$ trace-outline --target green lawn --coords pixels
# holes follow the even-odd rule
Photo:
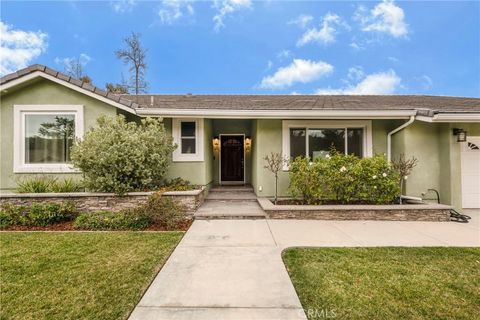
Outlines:
[[[309,319],[324,319],[327,314],[339,319],[480,319],[480,248],[293,248],[284,251],[283,258],[296,290]]]
[[[147,287],[182,237],[184,232],[57,232],[21,233],[3,232],[0,235],[0,277],[1,282],[0,299],[0,319],[125,319],[137,303]]]

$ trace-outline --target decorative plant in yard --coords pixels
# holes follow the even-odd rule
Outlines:
[[[346,155],[333,151],[325,158],[318,158],[311,162],[309,158],[299,157],[290,162],[290,184],[289,189],[294,197],[301,197],[307,204],[336,203],[346,204],[353,203],[386,204],[393,203],[399,195],[400,191],[398,183],[400,175],[397,169],[389,165],[384,155],[378,155],[368,158],[361,158],[351,155]]]
[[[118,194],[123,194],[130,191],[150,190],[160,187],[162,179],[171,161],[171,155],[176,147],[167,133],[161,120],[150,118],[142,119],[140,123],[127,122],[124,116],[120,115],[116,117],[101,116],[97,121],[97,126],[86,133],[84,140],[77,141],[71,149],[71,160],[74,166],[80,169],[84,174],[84,182],[87,189],[102,192],[114,192]]]
[[[392,165],[399,173],[400,177],[399,179],[400,191],[403,192],[403,187],[405,179],[406,180],[418,163],[418,159],[414,157],[407,159],[404,154],[400,154],[399,158],[397,159],[392,160]]]
[[[275,153],[273,152],[269,155],[267,155],[263,158],[267,164],[263,167],[268,170],[274,174],[275,184],[275,188],[274,192],[275,194],[274,203],[277,204],[278,194],[278,174],[281,170],[286,160],[280,153]]]

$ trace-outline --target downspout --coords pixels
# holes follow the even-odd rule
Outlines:
[[[388,133],[387,138],[387,159],[390,164],[391,160],[391,147],[392,149],[391,143],[392,135],[402,130],[411,124],[415,121],[415,115],[411,115],[409,120],[400,126]]]

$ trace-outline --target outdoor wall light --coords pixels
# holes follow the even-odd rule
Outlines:
[[[219,137],[215,136],[212,141],[213,149],[214,152],[218,152],[220,148],[220,144]]]
[[[251,138],[248,136],[245,137],[245,143],[244,141],[245,147],[245,149],[247,152],[251,150]]]
[[[453,128],[453,135],[456,135],[457,137],[457,142],[466,142],[467,138],[467,132],[460,128]]]

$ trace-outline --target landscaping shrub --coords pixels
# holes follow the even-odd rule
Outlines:
[[[72,220],[75,216],[75,208],[71,202],[66,202],[61,204],[55,203],[34,203],[30,206],[29,211],[28,217],[31,225],[38,226],[44,226],[64,221],[68,221]]]
[[[44,175],[35,176],[21,179],[17,180],[17,192],[22,193],[45,193],[52,192],[59,193],[74,192],[78,192],[83,191],[83,186],[82,182],[71,178],[67,178],[62,180],[49,176]]]
[[[6,227],[19,225],[24,226],[45,226],[60,222],[73,220],[76,214],[76,210],[71,202],[67,202],[59,204],[55,203],[46,202],[44,203],[34,203],[30,206],[7,204],[3,204],[0,210],[0,228],[6,228]]]
[[[84,187],[82,182],[71,178],[67,178],[63,180],[57,180],[56,182],[52,184],[51,188],[51,192],[59,193],[80,192],[84,191]]]
[[[102,192],[113,192],[121,194],[131,191],[140,191],[157,189],[162,186],[161,182],[171,160],[171,155],[176,147],[172,141],[172,137],[168,135],[161,120],[150,118],[142,119],[141,123],[127,122],[124,116],[120,115],[116,117],[109,117],[103,116],[97,119],[97,126],[86,133],[84,139],[76,142],[71,149],[71,162],[85,174],[85,187],[90,190]]]
[[[135,209],[126,209],[118,212],[106,211],[100,211],[92,213],[82,213],[75,219],[74,228],[78,229],[93,230],[142,230],[149,226],[148,218]]]
[[[312,164],[308,158],[304,157],[298,157],[289,163],[289,169],[290,181],[289,192],[295,197],[301,197],[306,203],[311,204],[318,202],[318,200],[321,196],[323,192],[323,185],[322,180],[324,175],[325,167],[323,162],[317,160]]]
[[[177,228],[181,222],[185,219],[187,210],[185,205],[176,202],[171,198],[167,196],[162,196],[161,192],[157,192],[150,196],[146,204],[136,209],[138,211],[142,213],[153,224],[155,224],[169,230]]]
[[[38,176],[34,176],[26,178],[20,179],[17,182],[17,192],[22,193],[43,193],[50,192],[53,184],[57,181],[54,177],[40,175]]]
[[[4,228],[16,225],[22,225],[26,224],[26,217],[25,219],[27,213],[26,206],[13,205],[8,203],[4,204],[0,207],[0,228]]]
[[[190,183],[190,181],[184,179],[179,177],[169,180],[165,180],[165,181],[162,188],[160,189],[163,191],[183,191],[195,189],[195,186]]]
[[[400,193],[398,182],[399,174],[395,168],[389,164],[385,156],[379,155],[368,158],[361,158],[351,155],[346,155],[333,151],[330,156],[323,158],[317,158],[312,162],[307,158],[299,157],[290,162],[290,183],[289,190],[294,197],[302,197],[307,204],[316,204],[333,202],[345,204],[354,203],[387,204],[392,203],[396,200]]]

